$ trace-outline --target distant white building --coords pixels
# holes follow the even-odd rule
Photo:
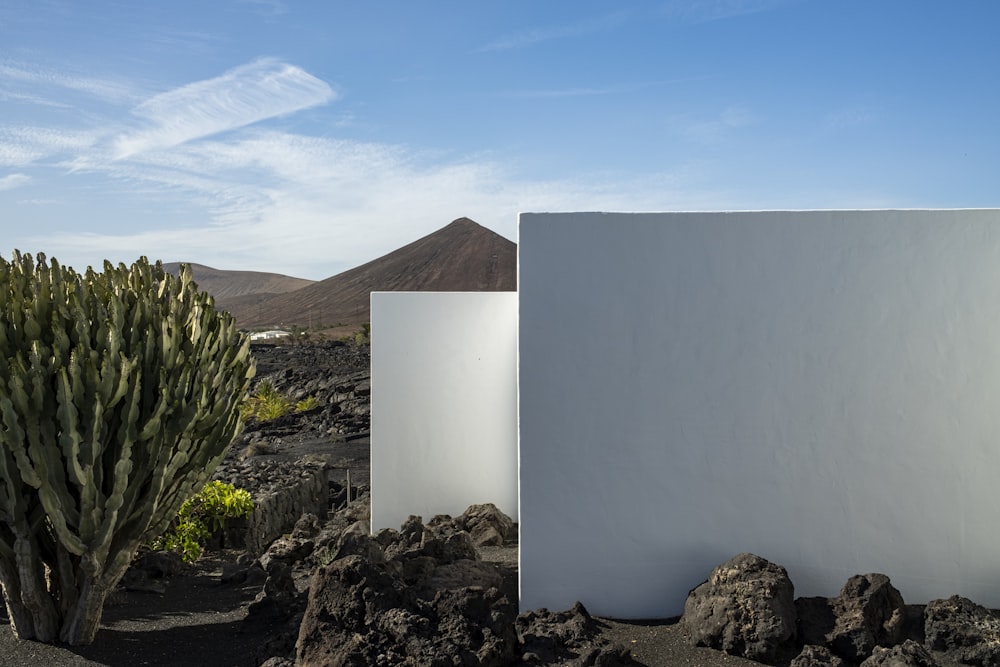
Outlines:
[[[282,330],[271,330],[267,331],[250,333],[250,340],[255,342],[260,341],[274,340],[286,337],[291,335],[290,332]]]

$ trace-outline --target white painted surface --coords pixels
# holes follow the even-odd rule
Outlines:
[[[1000,602],[1000,211],[952,211],[770,212],[643,214],[522,214],[519,228],[521,608],[567,608],[579,599],[594,613],[622,617],[662,617],[680,614],[687,592],[706,578],[712,567],[745,550],[787,566],[798,595],[834,595],[853,573],[885,572],[910,603],[959,593],[993,608]]]
[[[514,292],[474,293],[383,292],[371,294],[372,406],[371,474],[372,501],[371,529],[396,528],[412,513],[428,519],[437,514],[460,515],[470,504],[490,502],[512,517],[517,517],[517,419],[516,338],[517,296]]]

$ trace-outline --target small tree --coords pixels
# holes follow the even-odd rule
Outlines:
[[[231,316],[215,312],[213,299],[196,288],[188,266],[176,278],[143,258],[129,267],[105,262],[103,274],[89,269],[83,276],[39,254],[36,261],[16,251],[10,263],[0,258],[0,582],[13,631],[20,638],[77,645],[92,643],[99,626],[105,599],[126,571],[140,543],[163,533],[183,502],[204,486],[240,427],[238,408],[254,372],[248,341],[237,332]]]

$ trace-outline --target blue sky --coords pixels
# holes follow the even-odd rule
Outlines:
[[[148,257],[320,279],[368,261],[466,215],[515,241],[518,211],[1000,207],[1000,3],[989,0],[667,0],[656,2],[565,0],[328,2],[284,0],[142,1],[0,0],[0,251],[42,252],[76,268]]]

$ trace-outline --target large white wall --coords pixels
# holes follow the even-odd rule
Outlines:
[[[385,292],[371,294],[372,398],[371,477],[372,500],[371,525],[373,532],[382,528],[397,528],[410,514],[422,515],[426,521],[436,514],[460,514],[472,503],[492,502],[511,517],[517,517],[517,413],[516,338],[517,294],[512,292],[472,293]]]
[[[711,568],[741,551],[751,551],[788,567],[798,595],[834,595],[853,573],[885,572],[911,603],[960,593],[994,608],[1000,604],[1000,212],[994,210],[629,214],[522,214],[519,230],[520,541],[521,608],[566,608],[578,599],[597,614],[625,617],[662,617],[681,613],[687,592],[706,578]]]

